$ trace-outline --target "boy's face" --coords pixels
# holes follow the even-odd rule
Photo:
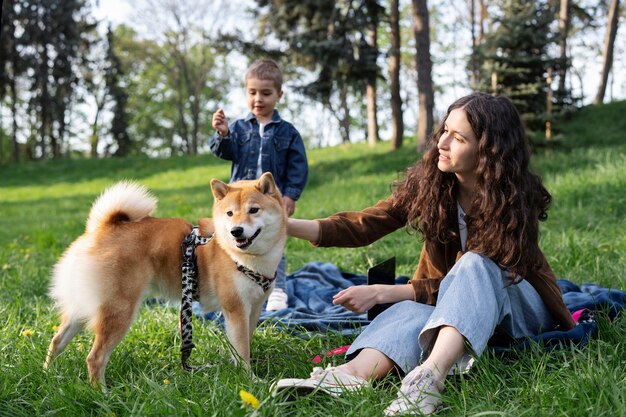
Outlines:
[[[278,91],[272,80],[263,80],[251,77],[246,80],[246,99],[248,107],[253,114],[262,122],[267,122],[271,120],[274,110],[276,104],[282,96],[282,91]]]

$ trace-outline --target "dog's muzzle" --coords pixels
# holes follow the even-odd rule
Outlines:
[[[239,249],[245,249],[251,245],[254,240],[261,232],[261,228],[257,229],[257,230],[253,235],[248,238],[241,238],[244,232],[244,227],[233,227],[230,232],[235,239],[236,245]]]

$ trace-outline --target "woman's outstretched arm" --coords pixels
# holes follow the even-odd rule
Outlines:
[[[289,218],[287,225],[287,232],[290,236],[302,239],[307,240],[313,243],[317,243],[319,241],[320,229],[319,223],[315,220],[311,220],[297,219]]]

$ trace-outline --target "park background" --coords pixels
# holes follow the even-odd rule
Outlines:
[[[243,81],[247,65],[257,57],[274,57],[285,70],[285,95],[279,106],[283,117],[296,125],[310,148],[344,143],[388,141],[392,150],[400,148],[405,137],[416,137],[420,149],[451,102],[474,89],[507,95],[516,103],[532,132],[545,137],[545,123],[583,105],[626,98],[626,38],[623,33],[624,6],[619,1],[557,0],[454,0],[410,1],[349,0],[337,1],[195,0],[3,0],[0,65],[0,161],[11,161],[138,154],[165,156],[206,152],[212,112],[222,106],[231,120],[246,115]],[[551,122],[548,136],[558,136],[558,125]]]

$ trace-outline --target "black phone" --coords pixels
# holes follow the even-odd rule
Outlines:
[[[368,269],[367,274],[367,284],[370,285],[376,284],[395,285],[395,266],[396,258],[392,257]],[[367,318],[371,321],[379,314],[392,305],[390,302],[385,304],[378,304],[373,306],[367,313]]]

